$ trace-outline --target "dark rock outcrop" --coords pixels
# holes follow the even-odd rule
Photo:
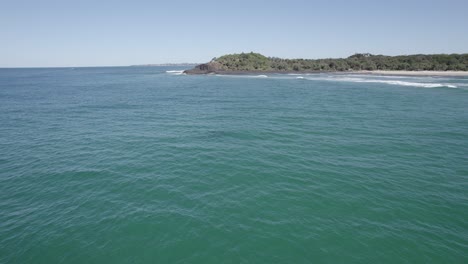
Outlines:
[[[196,66],[192,69],[184,71],[184,73],[189,74],[204,74],[215,73],[223,70],[222,65],[214,61],[207,63],[198,65]]]

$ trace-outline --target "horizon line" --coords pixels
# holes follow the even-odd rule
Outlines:
[[[172,63],[174,65],[170,65],[171,63],[166,63],[169,65],[166,65],[160,64],[162,65],[154,64],[147,64],[127,65],[115,65],[111,66],[107,65],[91,66],[27,66],[7,67],[0,67],[0,69],[30,69],[47,68],[51,69],[56,68],[70,68],[68,69],[77,68],[97,68],[124,67],[168,67],[173,66],[173,67],[177,66],[178,63]],[[182,64],[193,65],[198,65],[202,63],[181,63],[179,63]],[[185,65],[181,65],[178,67],[182,67]]]
[[[207,62],[197,63],[186,62],[178,63],[172,63],[168,62],[164,63],[152,63],[140,64],[118,65],[106,65],[84,66],[20,66],[6,67],[0,66],[0,69],[16,69],[51,68],[87,68],[110,67],[154,67],[175,66],[179,65],[183,66],[183,64],[190,65],[197,65],[210,62],[208,60]],[[345,59],[351,56],[359,54],[369,54],[373,56],[385,56],[392,57],[405,56],[428,55],[468,55],[468,52],[456,53],[420,53],[404,54],[394,55],[374,54],[367,52],[356,52],[346,57],[339,57],[305,58],[301,57],[293,58],[284,58],[272,56],[266,56],[259,52],[249,51],[251,52],[245,52],[229,53],[218,56],[212,58],[217,58],[221,57],[225,55],[229,55],[247,53],[255,53],[260,54],[266,57],[272,58],[289,59],[293,60],[296,59],[312,60],[331,59]]]

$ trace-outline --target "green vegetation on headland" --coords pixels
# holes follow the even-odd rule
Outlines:
[[[468,54],[452,54],[416,55],[394,56],[374,55],[366,53],[353,55],[347,58],[333,59],[284,59],[272,57],[267,57],[260,54],[251,52],[252,53],[246,53],[225,55],[214,59],[208,63],[198,65],[194,68],[185,72],[191,74],[251,72],[330,72],[386,70],[392,71],[468,71]]]

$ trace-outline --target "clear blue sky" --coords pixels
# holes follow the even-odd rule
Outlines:
[[[260,1],[250,0],[222,1],[184,0],[168,1],[118,1],[90,0],[59,1],[43,0],[26,1],[22,0],[1,0],[0,5],[0,67],[26,67],[122,65],[173,62],[205,62],[216,56],[231,53],[255,51],[268,56],[296,58],[346,57],[357,52],[391,55],[423,53],[468,53],[468,0],[422,1],[407,0],[381,1],[377,0],[347,1]]]

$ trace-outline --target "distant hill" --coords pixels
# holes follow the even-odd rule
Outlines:
[[[267,57],[260,54],[251,52],[252,53],[246,53],[225,55],[214,59],[208,63],[197,65],[192,69],[184,72],[191,74],[221,73],[266,72],[333,72],[356,71],[364,70],[369,71],[378,70],[421,71],[468,71],[468,54],[441,54],[425,55],[421,54],[415,55],[391,56],[379,55],[374,55],[367,53],[355,54],[347,58],[331,59],[284,59],[272,57]]]

